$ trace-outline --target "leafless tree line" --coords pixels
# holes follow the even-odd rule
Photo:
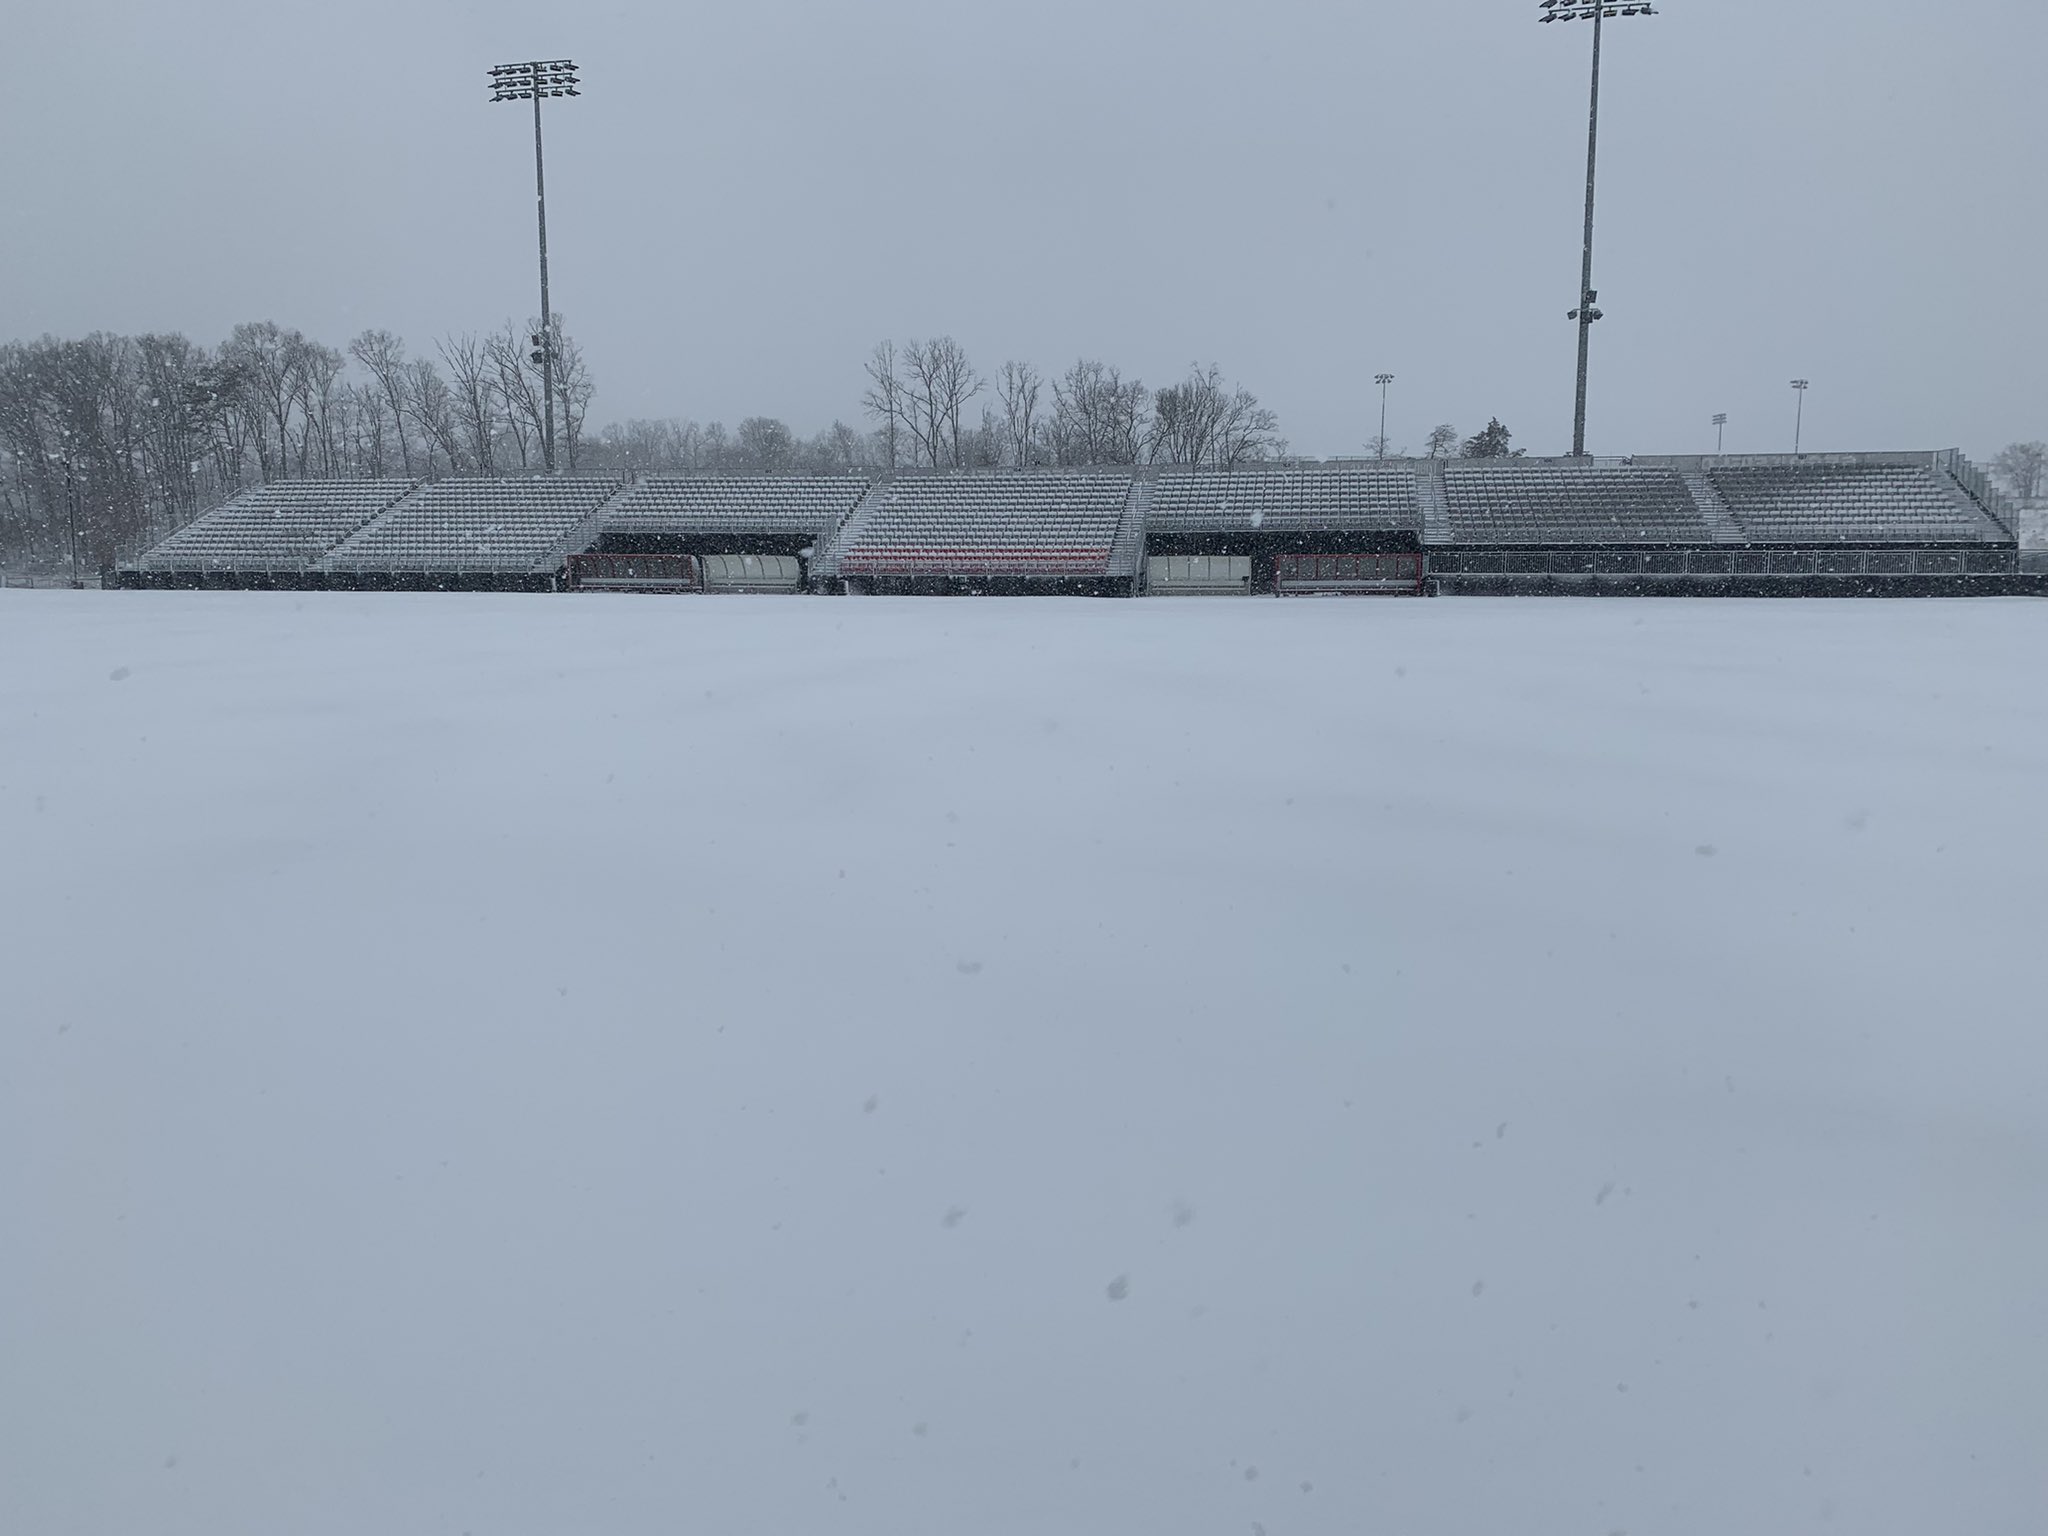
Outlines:
[[[902,470],[1164,463],[1229,467],[1285,455],[1276,417],[1248,390],[1228,384],[1217,368],[1191,368],[1185,381],[1155,391],[1100,361],[1082,359],[1050,381],[1028,362],[1005,361],[992,379],[983,376],[952,337],[879,344],[867,358],[861,406],[871,428],[863,432],[841,421],[807,439],[776,418],[748,417],[732,432],[719,422],[632,420],[609,425],[585,445],[588,462],[608,468],[677,473],[892,473]]]
[[[610,424],[583,445],[587,464],[617,471],[633,470],[682,474],[837,474],[876,469],[880,462],[871,439],[838,420],[811,438],[801,438],[780,419],[756,416],[743,419],[735,431],[722,424],[672,419],[636,419]]]
[[[255,482],[289,478],[435,477],[538,469],[545,413],[535,345],[539,324],[447,336],[430,356],[412,356],[390,331],[367,330],[342,351],[267,321],[238,325],[224,343],[211,349],[176,334],[48,339],[0,346],[0,562],[62,565],[75,542],[82,565],[108,564],[185,524],[202,509]],[[574,468],[582,452],[593,385],[580,348],[555,328],[559,462]]]
[[[1286,454],[1277,419],[1248,389],[1228,384],[1217,367],[1192,366],[1183,381],[1154,391],[1099,360],[1081,359],[1049,382],[1030,362],[1004,361],[992,382],[979,372],[953,337],[879,343],[864,365],[868,383],[862,400],[881,467],[893,470],[905,464],[932,469],[990,467],[1179,464],[1229,468]],[[965,422],[967,405],[988,393],[977,423]]]

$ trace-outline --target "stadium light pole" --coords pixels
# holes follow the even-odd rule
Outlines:
[[[1578,323],[1578,352],[1573,457],[1585,457],[1590,331],[1593,322],[1602,318],[1593,284],[1593,253],[1600,73],[1603,20],[1612,17],[1651,16],[1657,14],[1649,3],[1615,3],[1611,0],[1540,0],[1541,23],[1591,19],[1593,30],[1582,279],[1579,304],[1567,316]]]
[[[1724,451],[1725,433],[1725,427],[1729,419],[1727,413],[1715,413],[1712,418],[1712,424],[1717,428],[1717,444],[1716,457],[1722,456]]]
[[[534,359],[542,368],[544,403],[543,446],[545,466],[550,473],[556,469],[554,390],[554,330],[549,287],[543,141],[541,107],[544,99],[579,96],[577,65],[567,59],[499,65],[489,71],[492,102],[531,100],[533,104],[541,309],[541,330],[534,338]]]
[[[1803,405],[1804,395],[1810,386],[1810,380],[1799,378],[1791,381],[1791,386],[1795,391],[1798,404],[1795,417],[1795,457],[1801,456],[1801,450],[1803,430]]]
[[[1386,458],[1387,442],[1386,432],[1388,387],[1394,380],[1394,375],[1385,372],[1375,375],[1375,382],[1381,388],[1382,398],[1377,456],[1382,459]]]

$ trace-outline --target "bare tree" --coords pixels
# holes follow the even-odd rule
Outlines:
[[[456,414],[454,398],[431,359],[419,358],[410,363],[407,398],[413,421],[421,436],[430,445],[428,469],[432,469],[431,452],[437,448],[446,457],[451,474],[462,468],[462,435]]]
[[[1224,402],[1222,414],[1215,433],[1213,452],[1214,461],[1218,468],[1233,469],[1242,464],[1284,456],[1288,443],[1280,436],[1277,414],[1262,405],[1249,390],[1240,386],[1231,390]]]
[[[786,473],[795,466],[796,438],[787,424],[775,418],[751,417],[742,421],[737,429],[736,444],[740,468],[760,473]]]
[[[380,388],[373,383],[359,383],[346,386],[345,398],[348,403],[344,448],[352,477],[379,478],[390,472],[390,461],[384,434],[385,422],[384,402]]]
[[[945,444],[945,412],[937,377],[937,363],[927,358],[925,344],[913,338],[903,349],[903,419],[914,440],[921,460],[932,469],[940,468]]]
[[[292,428],[301,399],[300,371],[305,359],[305,338],[296,331],[288,332],[270,320],[236,325],[222,351],[234,360],[244,374],[245,386],[237,402],[250,418],[260,469],[265,479],[289,473],[292,457]]]
[[[544,410],[542,395],[527,356],[527,337],[509,320],[500,331],[493,333],[485,342],[486,354],[496,378],[507,431],[512,440],[522,469],[531,469],[532,457],[542,440]]]
[[[153,493],[152,525],[168,531],[189,520],[199,510],[200,470],[207,456],[207,417],[202,381],[207,365],[207,353],[181,335],[144,335],[137,340],[140,369],[139,386],[144,397],[144,457]]]
[[[406,393],[408,377],[404,343],[389,331],[373,329],[362,332],[350,344],[350,354],[369,372],[394,429],[403,474],[409,479],[414,475],[414,461],[407,429]]]
[[[1030,464],[1036,444],[1037,418],[1042,380],[1036,370],[1028,363],[1011,360],[1003,363],[998,378],[998,395],[1005,460],[1021,468]]]
[[[1094,360],[1081,359],[1053,384],[1054,410],[1051,434],[1056,461],[1065,465],[1117,465],[1137,463],[1146,434],[1150,394],[1139,380],[1124,380],[1118,370]]]
[[[948,432],[953,467],[962,467],[965,463],[962,439],[962,413],[965,405],[982,391],[985,383],[969,362],[964,350],[949,335],[927,344],[926,357]]]
[[[853,427],[836,419],[828,430],[820,435],[819,444],[832,472],[851,472],[861,467],[862,460],[860,436]]]
[[[553,321],[555,388],[562,432],[560,445],[564,465],[571,470],[577,467],[588,410],[595,393],[595,387],[579,344],[564,330],[558,314]]]
[[[315,471],[328,477],[336,473],[335,413],[340,387],[340,378],[345,365],[343,354],[293,331],[289,343],[295,352],[293,374],[300,419],[300,431],[295,471],[301,478]]]
[[[1277,418],[1246,389],[1230,387],[1214,364],[1205,370],[1195,365],[1182,383],[1161,389],[1154,398],[1152,418],[1146,441],[1151,457],[1167,463],[1233,468],[1242,463],[1271,457],[1280,446]]]
[[[2048,486],[2048,443],[2032,441],[2011,443],[1995,457],[1992,468],[2009,492],[2021,501],[2032,501],[2040,497]]]
[[[500,398],[496,370],[483,339],[468,331],[442,339],[437,348],[447,370],[454,410],[476,469],[483,474],[496,473],[495,448],[501,425]]]
[[[603,428],[589,448],[592,458],[605,467],[620,470],[682,470],[690,467],[683,456],[681,439],[684,424],[671,420],[634,419],[621,423],[612,423]]]
[[[1427,436],[1428,457],[1433,458],[1441,458],[1449,456],[1460,440],[1459,432],[1453,424],[1443,423],[1432,428]]]
[[[959,467],[965,462],[961,419],[964,406],[983,389],[983,382],[958,343],[948,335],[927,341],[910,340],[901,353],[902,369],[899,398],[899,415],[918,446],[922,458],[932,468]]]
[[[899,428],[904,422],[905,394],[895,343],[886,340],[877,344],[863,368],[870,382],[862,397],[863,410],[878,422],[878,430],[883,436],[887,472],[894,474],[898,466],[899,448]]]

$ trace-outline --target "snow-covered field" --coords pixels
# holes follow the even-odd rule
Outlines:
[[[2048,602],[974,602],[0,593],[0,1530],[25,1536],[555,1536],[566,1533],[918,1536],[1371,1533],[1417,1536],[2038,1535],[2048,1517],[2048,1049],[2041,958],[2048,907]]]

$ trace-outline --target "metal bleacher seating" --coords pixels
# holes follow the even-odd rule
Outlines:
[[[768,533],[815,534],[833,527],[857,506],[869,488],[866,479],[845,476],[793,478],[710,478],[648,477],[635,483],[605,517],[607,537],[637,532],[714,538],[721,533]]]
[[[1451,534],[1457,543],[1577,545],[1713,543],[1713,534],[1681,476],[1668,467],[1594,464],[1581,461],[1447,461],[1444,476]]]
[[[1759,541],[1812,543],[1977,542],[1985,538],[1984,522],[1965,508],[1932,467],[1895,464],[1786,464],[1711,468],[1707,474],[1745,536]]]
[[[851,575],[933,575],[1102,576],[1109,570],[1112,550],[1132,483],[1129,476],[1068,473],[909,476],[893,482],[853,530],[838,568]]]
[[[451,479],[428,486],[345,542],[323,564],[331,572],[462,573],[525,573],[549,557],[566,535],[618,492],[620,482],[607,478],[558,477],[523,479]]]
[[[253,489],[206,513],[141,556],[134,564],[142,571],[157,573],[224,571],[239,572],[301,572],[414,489],[412,480],[279,481]]]
[[[1165,471],[1160,474],[1148,517],[1148,526],[1167,532],[1241,531],[1249,527],[1278,532],[1348,530],[1421,532],[1422,519],[1414,470],[1403,463],[1278,470],[1256,468],[1233,471]]]

